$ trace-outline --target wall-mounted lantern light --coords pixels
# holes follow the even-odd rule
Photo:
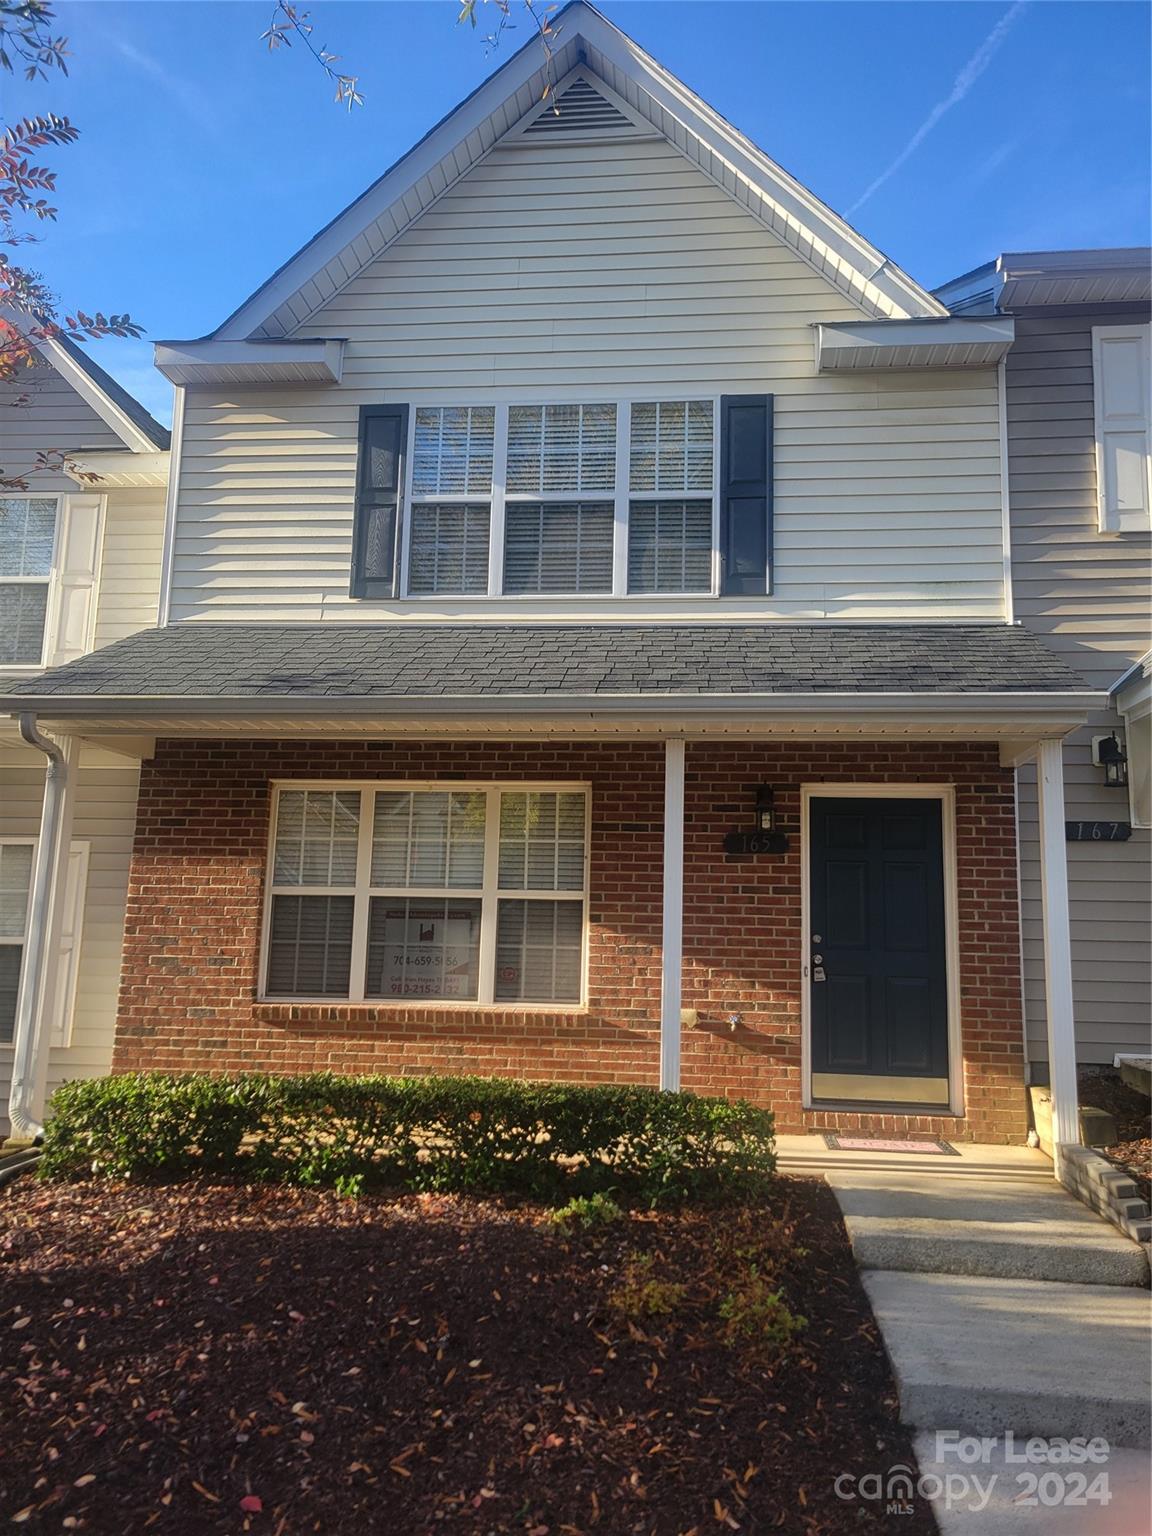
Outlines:
[[[756,828],[762,832],[771,832],[775,830],[776,820],[774,805],[774,793],[771,787],[762,784],[756,788],[755,808]]]
[[[1095,738],[1093,742],[1093,759],[1096,765],[1103,768],[1105,785],[1109,787],[1122,788],[1128,785],[1128,764],[1124,745],[1113,731],[1112,735]]]

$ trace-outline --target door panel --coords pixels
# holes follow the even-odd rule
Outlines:
[[[811,998],[813,1097],[940,1104],[948,1100],[946,949],[941,801],[934,799],[862,799],[814,797],[810,803],[811,918],[808,953]]]

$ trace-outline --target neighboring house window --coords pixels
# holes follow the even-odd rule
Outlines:
[[[58,505],[57,497],[0,497],[0,665],[41,666],[46,648],[49,599],[53,571]]]
[[[658,400],[380,406],[363,408],[351,595],[365,597],[763,596],[769,591],[771,500],[771,396]]]
[[[12,1043],[24,956],[27,944],[31,887],[35,839],[5,839],[0,841],[0,1044]],[[55,1047],[68,1046],[75,1000],[90,846],[85,840],[71,844],[64,893],[53,995],[50,1001],[50,1044]]]
[[[388,786],[283,787],[277,791],[266,930],[265,996],[279,998],[417,1001],[579,1003],[582,999],[587,901],[588,796],[583,786]]]
[[[1152,528],[1152,408],[1150,340],[1152,328],[1146,325],[1098,326],[1092,328],[1093,371],[1099,520],[1100,531],[1114,533],[1147,532]]]
[[[33,840],[6,840],[0,843],[0,1043],[12,1043],[23,957],[27,939],[28,916],[34,846]]]

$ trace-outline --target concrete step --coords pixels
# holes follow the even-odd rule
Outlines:
[[[959,1178],[943,1181],[921,1172],[850,1170],[825,1174],[839,1201],[856,1260],[862,1269],[1133,1287],[1148,1285],[1148,1261],[1144,1250],[1052,1180]]]
[[[954,1442],[945,1441],[942,1448],[934,1432],[920,1432],[914,1440],[921,1477],[940,1479],[944,1488],[932,1502],[941,1536],[1142,1536],[1152,1528],[1152,1464],[1143,1450],[1111,1448],[1102,1464],[1026,1466],[1007,1458],[1002,1440],[974,1465],[959,1460]],[[1057,1476],[1047,1480],[1042,1490],[1045,1499],[1062,1498],[1060,1503],[1042,1501],[1035,1479],[1050,1472]],[[1084,1473],[1088,1488],[1073,1475]]]
[[[1145,1291],[1124,1287],[899,1272],[871,1271],[862,1276],[890,1356],[899,1391],[902,1420],[920,1430],[954,1430],[962,1434],[1000,1436],[1010,1430],[1018,1441],[1029,1436],[1102,1437],[1111,1445],[1143,1450],[1152,1444],[1148,1347],[1152,1300]]]

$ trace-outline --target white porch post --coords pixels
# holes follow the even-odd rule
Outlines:
[[[683,739],[668,738],[665,744],[662,961],[660,1060],[660,1088],[674,1093],[680,1089],[683,906],[685,743]]]
[[[1056,1172],[1059,1177],[1062,1146],[1080,1142],[1075,1044],[1063,772],[1063,743],[1059,740],[1042,740],[1038,746],[1037,758],[1043,937],[1047,1029],[1053,1121],[1052,1134]]]
[[[20,726],[26,740],[46,753],[46,778],[40,830],[32,872],[27,933],[22,962],[13,1041],[13,1065],[8,1111],[10,1144],[29,1143],[42,1134],[51,1032],[51,1012],[69,858],[80,742],[69,737],[60,746],[41,737],[31,721],[26,734],[24,716]]]

